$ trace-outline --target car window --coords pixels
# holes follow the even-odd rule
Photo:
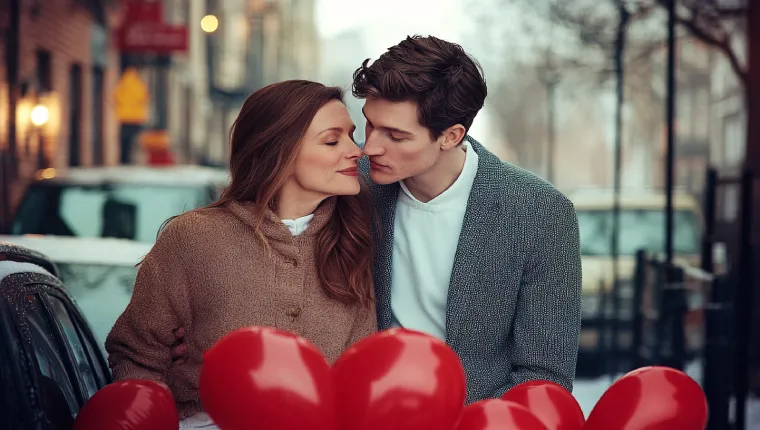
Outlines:
[[[88,355],[95,371],[95,375],[98,381],[98,386],[101,388],[109,383],[111,379],[109,370],[103,363],[101,358],[104,357],[101,349],[91,342],[88,339],[84,334],[83,329],[81,324],[75,321],[75,325],[78,333],[84,344],[87,350]]]
[[[100,350],[105,353],[104,343],[107,336],[118,318],[129,304],[138,269],[133,265],[89,264],[59,262],[57,264],[61,274],[61,279],[65,284],[69,293],[76,301],[79,308],[94,334]]]
[[[87,348],[76,327],[63,301],[55,295],[48,295],[50,305],[56,318],[59,322],[68,342],[71,351],[75,359],[78,370],[85,384],[86,395],[87,399],[96,393],[100,386],[93,364],[90,359]]]
[[[40,375],[40,396],[43,407],[50,421],[56,424],[56,428],[64,428],[75,417],[79,410],[79,405],[75,389],[69,374],[68,360],[61,352],[61,345],[57,345],[56,330],[50,321],[48,313],[41,304],[40,298],[36,293],[25,297],[25,311],[22,316],[27,327]]]
[[[623,208],[620,213],[619,224],[620,230],[618,247],[620,255],[634,255],[638,250],[643,249],[653,252],[660,252],[664,249],[665,239],[665,216],[664,211]],[[613,223],[613,210],[587,210],[576,208],[580,232],[581,252],[583,256],[608,256],[612,254],[611,245],[611,239]],[[695,254],[699,253],[701,228],[698,217],[694,212],[683,210],[674,211],[674,248],[676,253],[681,255]]]
[[[169,218],[209,203],[208,186],[180,186],[133,184],[84,185],[66,184],[53,185],[33,184],[27,190],[12,225],[12,234],[43,234],[84,237],[116,237],[146,242],[154,242],[160,226]]]
[[[0,388],[0,413],[3,425],[9,429],[17,429],[26,428],[29,424],[24,422],[29,414],[28,409],[23,401],[27,394],[25,388],[25,381],[21,373],[17,371],[18,358],[15,357],[13,345],[17,343],[15,325],[12,319],[7,316],[0,316]],[[0,302],[5,300],[0,296]],[[6,323],[10,327],[5,327]]]

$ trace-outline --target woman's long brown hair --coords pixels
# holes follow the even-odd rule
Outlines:
[[[221,207],[232,201],[253,202],[258,210],[256,234],[266,247],[266,239],[258,228],[264,220],[266,209],[276,207],[276,196],[291,174],[303,138],[312,120],[319,109],[332,100],[343,101],[343,91],[338,87],[327,87],[319,83],[303,80],[290,80],[268,85],[248,97],[232,127],[230,135],[231,146],[230,159],[231,181],[218,200],[206,208]],[[336,210],[331,219],[317,235],[314,252],[320,284],[327,296],[347,304],[370,305],[373,300],[373,284],[372,265],[373,247],[371,206],[366,181],[362,180],[362,191],[356,196],[337,196]]]

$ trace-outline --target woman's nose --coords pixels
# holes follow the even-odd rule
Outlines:
[[[356,145],[353,145],[353,148],[349,150],[346,154],[346,157],[350,159],[355,159],[361,157],[362,153],[362,149]]]

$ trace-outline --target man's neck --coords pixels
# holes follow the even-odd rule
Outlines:
[[[405,179],[404,183],[413,196],[420,201],[425,203],[432,200],[451,187],[462,172],[465,164],[466,156],[465,147],[462,145],[449,151],[444,152],[440,157],[437,163],[428,171],[419,175]]]

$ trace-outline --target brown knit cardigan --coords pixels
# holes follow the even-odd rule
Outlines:
[[[115,324],[105,343],[114,380],[145,379],[167,383],[174,395],[182,419],[202,410],[199,398],[199,375],[204,352],[230,331],[249,325],[271,326],[299,334],[314,343],[332,363],[348,346],[377,330],[375,309],[343,304],[327,297],[319,284],[314,256],[314,241],[319,230],[325,226],[335,210],[335,198],[329,198],[320,205],[306,231],[295,237],[273,212],[269,211],[260,229],[268,241],[270,252],[265,248],[253,230],[256,212],[250,204],[232,202],[223,207],[189,212],[177,217],[168,224],[140,266],[131,302]],[[172,331],[180,327],[186,328],[187,360],[179,364],[171,362],[170,349],[176,340]]]

